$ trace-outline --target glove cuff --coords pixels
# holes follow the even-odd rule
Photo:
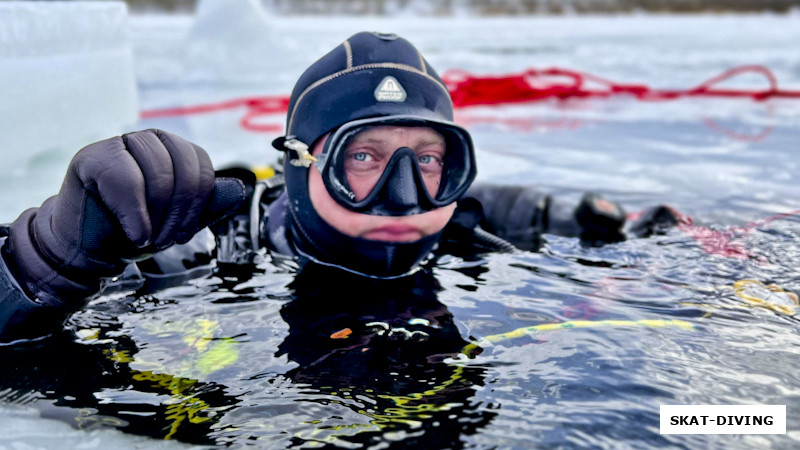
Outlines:
[[[68,244],[54,248],[45,244],[58,240],[51,229],[41,229],[41,225],[50,223],[45,211],[34,208],[26,211],[11,225],[8,238],[3,249],[3,255],[10,271],[25,293],[39,303],[57,308],[65,308],[74,311],[83,306],[85,300],[98,292],[100,288],[100,279],[121,273],[124,269],[124,263],[111,264],[97,261],[87,257],[71,257],[63,254],[63,248],[70,249],[72,254],[76,251]],[[48,239],[41,239],[42,235],[47,235]]]

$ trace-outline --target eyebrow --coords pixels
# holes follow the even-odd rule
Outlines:
[[[354,142],[367,143],[372,143],[377,144],[386,142],[385,141],[385,139],[380,138],[356,136],[352,141]]]
[[[433,137],[431,138],[423,138],[420,142],[420,144],[426,145],[431,144],[440,144],[445,145],[446,143],[445,139],[437,137]]]
[[[364,137],[356,136],[352,142],[365,143],[378,144],[382,144],[386,142],[386,139],[382,138],[372,137]],[[422,145],[439,144],[446,144],[445,139],[437,136],[435,137],[424,137],[417,143]]]

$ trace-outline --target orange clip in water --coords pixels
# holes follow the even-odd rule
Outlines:
[[[345,339],[351,335],[353,331],[349,328],[344,328],[344,329],[337,331],[330,335],[331,340],[332,339]]]

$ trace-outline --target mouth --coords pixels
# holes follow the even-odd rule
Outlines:
[[[371,230],[362,236],[364,239],[391,242],[407,242],[419,240],[423,237],[423,233],[416,227],[402,224],[393,224],[389,225],[385,225]]]

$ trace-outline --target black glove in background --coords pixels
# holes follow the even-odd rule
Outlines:
[[[245,199],[244,187],[239,180],[216,179],[210,159],[203,149],[177,136],[158,130],[145,130],[94,143],[81,150],[72,160],[59,194],[46,200],[41,207],[27,210],[11,225],[3,256],[16,280],[31,298],[40,305],[72,312],[83,306],[84,300],[99,291],[100,279],[121,273],[128,259],[135,259],[178,243],[186,243],[201,229],[237,209]]]
[[[662,235],[667,233],[670,229],[683,223],[684,224],[690,223],[687,218],[671,207],[664,205],[660,205],[646,209],[637,214],[635,218],[627,223],[625,228],[625,232],[628,237],[644,238],[654,235]]]

